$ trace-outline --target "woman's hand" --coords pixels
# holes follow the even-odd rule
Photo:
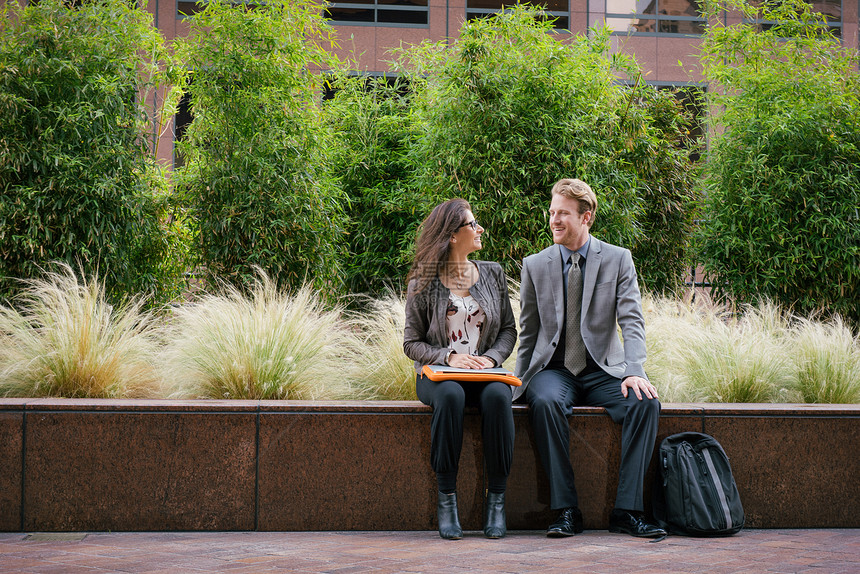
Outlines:
[[[486,357],[480,356],[473,356],[464,354],[452,353],[448,360],[448,364],[453,367],[471,369],[477,369],[490,368],[494,366],[494,364],[492,360]]]

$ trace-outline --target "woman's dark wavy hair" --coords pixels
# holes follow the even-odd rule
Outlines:
[[[451,236],[459,230],[465,222],[465,212],[471,210],[470,204],[462,198],[454,198],[437,205],[422,223],[419,228],[414,261],[407,277],[407,284],[416,279],[415,291],[420,292],[439,272],[442,266],[449,258]]]

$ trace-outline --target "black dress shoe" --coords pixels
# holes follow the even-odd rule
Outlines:
[[[484,533],[487,538],[496,539],[504,537],[506,533],[505,498],[505,493],[498,493],[488,492],[485,502]]]
[[[437,513],[439,533],[442,538],[456,540],[462,538],[462,529],[460,525],[458,514],[456,493],[446,494],[438,491],[437,504]]]
[[[583,523],[581,511],[576,507],[564,508],[555,522],[549,526],[546,533],[548,537],[554,538],[567,537],[583,532]]]
[[[610,515],[609,528],[609,532],[618,533],[625,533],[636,537],[653,538],[666,536],[667,532],[655,525],[646,522],[642,516],[637,513],[632,513],[628,511],[618,509],[614,509]]]

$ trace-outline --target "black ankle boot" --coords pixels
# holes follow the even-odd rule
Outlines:
[[[506,533],[505,498],[505,493],[498,493],[488,492],[485,502],[484,509],[484,533],[487,538],[495,539],[504,537]]]
[[[438,491],[437,506],[437,513],[439,533],[442,538],[455,540],[462,538],[462,529],[460,525],[458,514],[456,493],[446,494]]]

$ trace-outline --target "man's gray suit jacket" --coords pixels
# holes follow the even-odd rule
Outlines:
[[[601,241],[592,236],[583,279],[581,331],[588,353],[605,372],[620,379],[631,376],[647,378],[643,365],[646,357],[645,332],[637,276],[630,251]],[[524,259],[521,278],[520,340],[517,359],[516,374],[524,383],[514,389],[514,401],[523,394],[531,378],[548,365],[558,345],[564,345],[562,329],[565,315],[563,268],[559,246],[554,245]],[[617,334],[620,325],[623,345]]]

